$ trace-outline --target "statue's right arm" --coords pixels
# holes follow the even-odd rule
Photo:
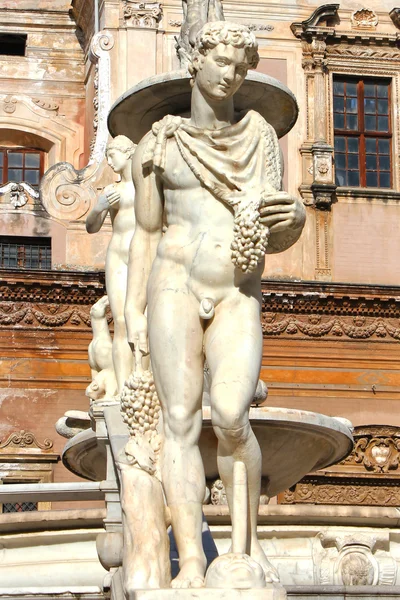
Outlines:
[[[107,215],[107,213],[110,207],[107,197],[105,193],[102,193],[98,198],[97,202],[89,214],[86,219],[86,229],[88,233],[97,233],[101,228]],[[108,189],[106,188],[104,192]]]
[[[138,328],[143,329],[144,323],[143,317],[147,303],[147,284],[153,261],[156,255],[158,244],[162,235],[163,211],[163,195],[161,182],[151,169],[142,167],[142,158],[147,142],[147,135],[138,146],[135,152],[132,163],[132,175],[135,188],[135,204],[136,226],[134,235],[131,242],[129,253],[127,292],[125,307],[125,317],[128,334],[128,342],[135,344],[140,339],[140,345],[142,352],[146,351],[143,331],[139,332]]]

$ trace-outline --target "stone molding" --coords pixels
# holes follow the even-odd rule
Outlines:
[[[90,308],[105,292],[104,273],[69,273],[29,271],[28,280],[26,271],[22,272],[5,270],[0,272],[0,329],[21,328],[25,329],[62,328],[68,330],[90,330]]]
[[[316,338],[363,340],[372,338],[387,342],[400,341],[400,288],[380,288],[376,286],[354,286],[342,284],[304,283],[292,283],[264,282],[262,288],[263,297],[262,322],[264,336],[274,336]]]
[[[263,332],[266,337],[346,339],[355,340],[375,339],[386,343],[400,340],[400,287],[366,286],[312,282],[284,282],[264,281],[262,285],[263,300],[262,317]],[[90,324],[89,312],[91,305],[105,293],[104,272],[29,271],[29,279],[26,279],[26,271],[8,270],[0,271],[0,328],[18,326],[29,328],[57,327],[88,328]]]
[[[68,162],[59,162],[49,169],[44,175],[41,181],[40,190],[43,206],[51,216],[57,219],[68,221],[76,221],[84,218],[96,200],[97,193],[94,182],[98,171],[104,158],[108,136],[107,118],[111,103],[111,67],[109,51],[114,47],[114,39],[110,31],[103,30],[93,36],[90,48],[90,59],[95,65],[95,78],[94,82],[95,92],[94,104],[95,108],[94,128],[95,132],[95,137],[91,145],[91,151],[88,164],[83,169],[77,170]]]

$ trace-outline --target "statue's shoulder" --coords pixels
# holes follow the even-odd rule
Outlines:
[[[248,113],[255,126],[262,135],[278,140],[276,132],[273,126],[258,112],[253,110],[249,110]]]

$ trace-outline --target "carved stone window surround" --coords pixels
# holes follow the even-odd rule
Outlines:
[[[33,433],[24,430],[10,434],[4,441],[0,439],[0,485],[6,483],[18,483],[22,481],[36,483],[50,483],[53,479],[53,465],[60,461],[60,456],[52,451],[53,443],[50,439],[45,439],[42,443],[38,441]],[[38,510],[47,510],[51,508],[51,503],[47,502],[38,502]],[[0,513],[2,506],[0,503]]]
[[[393,110],[399,103],[400,52],[399,47],[400,33],[382,32],[362,29],[344,30],[337,29],[339,4],[326,4],[317,8],[306,21],[291,24],[292,33],[301,41],[303,50],[303,67],[305,74],[306,104],[306,139],[301,147],[303,180],[299,190],[305,204],[315,206],[315,277],[319,280],[328,280],[332,279],[331,264],[331,218],[321,215],[320,211],[330,211],[333,203],[345,195],[336,187],[334,175],[333,128],[333,88],[332,79],[334,74],[357,75],[363,77],[386,77],[392,80],[392,166],[393,190],[371,190],[367,192],[368,188],[353,188],[355,197],[377,198],[383,201],[389,197],[393,200],[400,189],[398,161],[400,138],[400,120]]]
[[[303,183],[300,190],[307,204],[311,199],[317,208],[328,209],[334,198],[336,187],[333,178],[333,168],[330,182],[326,181],[326,187],[316,180],[318,158],[328,164],[333,158],[333,117],[332,80],[333,74],[342,73],[366,77],[371,76],[388,77],[392,79],[393,91],[393,105],[398,105],[398,100],[400,52],[398,48],[400,34],[360,30],[341,31],[326,25],[338,19],[338,4],[321,5],[306,21],[292,24],[291,28],[294,35],[303,42],[303,67],[306,75],[307,103],[307,140],[303,145],[301,151],[305,164],[303,168]],[[400,136],[399,121],[394,119],[393,134],[394,138],[393,157],[398,156],[397,147]],[[399,189],[398,175],[395,159],[393,177],[395,190]],[[315,147],[324,143],[326,156]],[[385,198],[387,194],[383,193],[381,197]],[[324,195],[324,202],[319,200]],[[311,95],[315,98],[314,104]]]

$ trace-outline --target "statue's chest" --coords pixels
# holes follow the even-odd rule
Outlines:
[[[175,189],[187,190],[201,187],[201,184],[192,171],[180,153],[175,141],[176,140],[168,140],[166,151],[166,158],[165,169],[162,175],[162,178],[165,186],[169,189]]]

